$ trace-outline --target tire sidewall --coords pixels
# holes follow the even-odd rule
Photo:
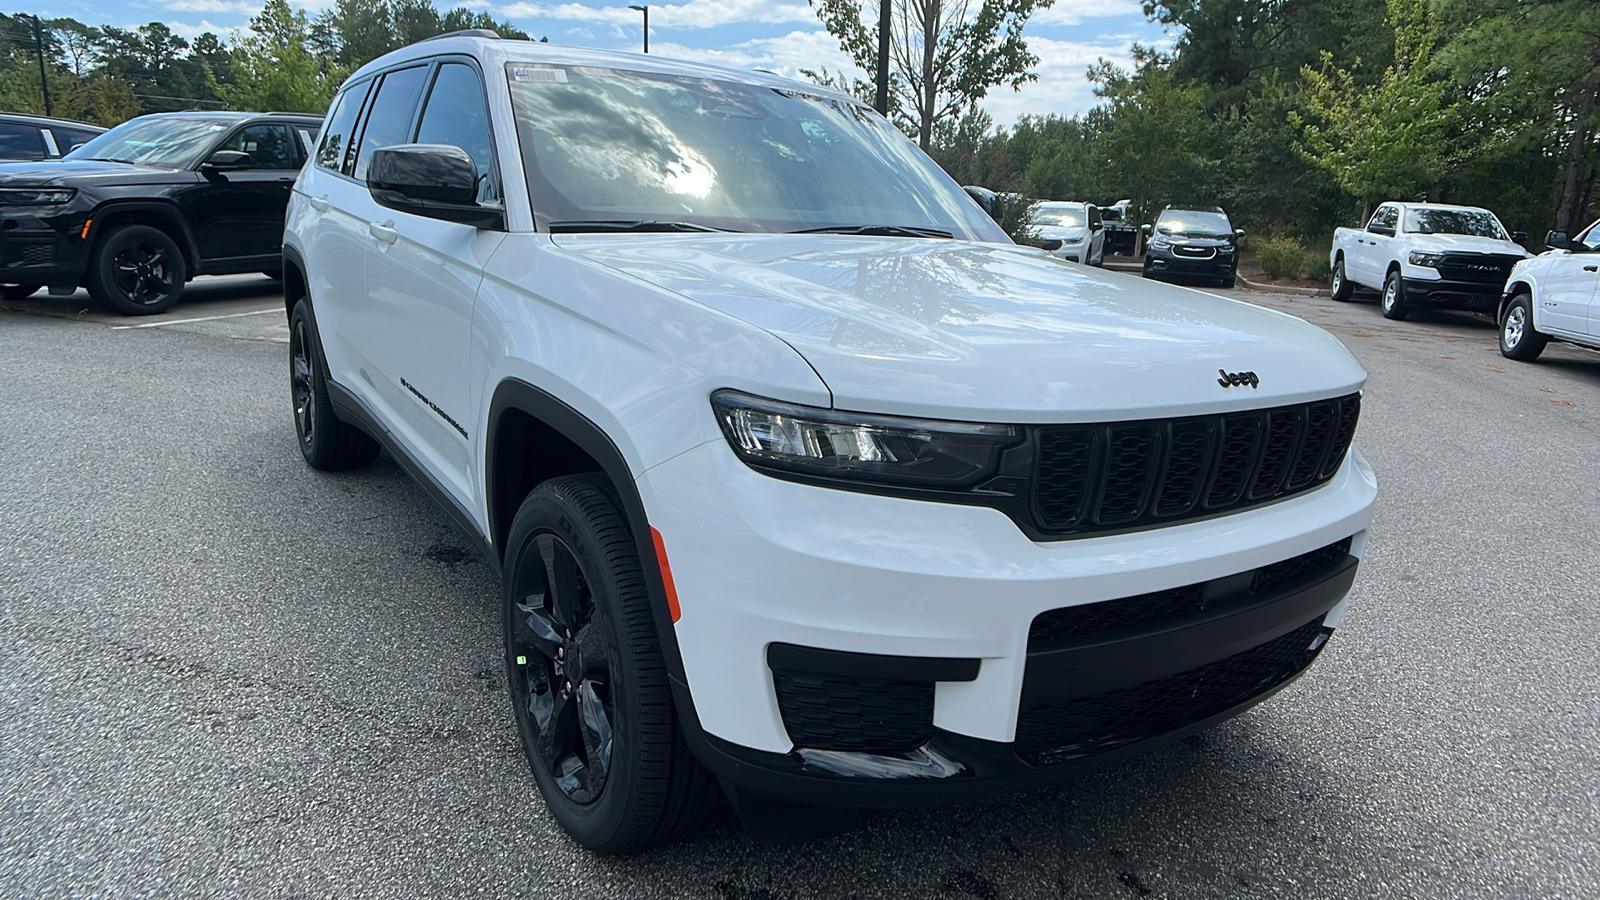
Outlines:
[[[128,315],[148,315],[163,312],[175,305],[182,293],[187,279],[187,263],[180,248],[172,238],[160,230],[147,225],[122,225],[107,233],[96,248],[91,261],[92,271],[89,286],[96,298],[116,312]],[[114,262],[116,255],[129,245],[141,239],[162,243],[170,261],[172,290],[159,301],[151,304],[133,303],[115,282]]]
[[[1405,317],[1409,311],[1404,296],[1404,289],[1399,272],[1391,271],[1385,281],[1384,290],[1380,302],[1383,314],[1386,318],[1401,319]]]
[[[552,816],[583,845],[604,844],[629,822],[633,797],[625,787],[637,776],[641,691],[619,628],[623,613],[618,607],[622,587],[612,566],[605,560],[594,525],[564,493],[542,485],[529,495],[516,515],[508,539],[502,582],[502,625],[508,683],[519,676],[509,640],[513,611],[518,599],[517,571],[525,555],[534,551],[534,537],[546,531],[568,543],[589,586],[601,618],[608,647],[613,707],[611,765],[601,797],[591,804],[577,804],[566,797],[532,750],[532,721],[524,710],[512,709],[523,752]]]

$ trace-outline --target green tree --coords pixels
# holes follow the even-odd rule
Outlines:
[[[1173,72],[1171,58],[1135,46],[1137,69],[1132,75],[1103,60],[1091,70],[1089,78],[1097,85],[1096,91],[1103,99],[1101,132],[1094,144],[1093,162],[1103,173],[1106,192],[1132,200],[1130,215],[1136,220],[1147,220],[1168,203],[1212,203],[1217,201],[1216,182],[1221,170],[1217,125],[1205,112],[1205,88],[1181,81]]]
[[[1038,77],[1032,70],[1039,58],[1030,52],[1023,37],[1023,28],[1034,11],[1050,6],[1054,0],[980,0],[976,9],[970,0],[893,0],[890,39],[891,92],[897,97],[890,114],[926,150],[931,147],[936,127],[969,111],[995,87],[1008,86],[1014,89]],[[860,0],[811,0],[824,27],[839,40],[841,48],[874,81],[877,70],[877,4],[871,4],[872,26],[865,24]]]
[[[263,10],[250,21],[250,34],[235,41],[231,50],[231,70],[237,82],[226,86],[211,76],[212,87],[231,108],[257,111],[274,110],[323,113],[347,71],[332,61],[312,55],[307,46],[309,22],[304,11],[291,9],[286,0],[267,0]]]

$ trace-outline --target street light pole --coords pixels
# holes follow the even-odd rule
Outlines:
[[[645,5],[629,5],[630,9],[643,12],[643,52],[648,54],[649,50],[649,8],[647,4]]]

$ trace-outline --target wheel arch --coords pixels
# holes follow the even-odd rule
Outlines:
[[[304,260],[298,249],[286,243],[282,251],[282,266],[283,290],[286,318],[292,315],[294,306],[302,299],[310,306],[312,301],[307,288]]]
[[[485,459],[484,484],[489,542],[496,562],[504,562],[511,523],[524,498],[540,483],[553,477],[584,472],[600,472],[612,486],[618,504],[633,537],[650,594],[653,617],[670,674],[681,686],[685,679],[656,545],[633,473],[623,454],[603,428],[556,396],[519,379],[507,379],[496,385],[489,409],[484,446]]]
[[[96,208],[92,214],[89,234],[95,243],[108,229],[127,224],[141,224],[156,228],[164,233],[176,243],[184,255],[184,259],[191,277],[196,270],[199,260],[198,247],[182,213],[174,204],[157,201],[110,201]]]
[[[1531,302],[1534,287],[1532,281],[1524,277],[1508,283],[1497,306],[1495,320],[1497,324],[1503,321],[1507,308],[1514,297],[1525,292],[1530,296],[1530,318],[1534,313],[1534,306]]]

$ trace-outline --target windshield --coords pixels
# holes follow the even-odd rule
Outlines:
[[[703,78],[589,67],[510,64],[507,69],[522,155],[537,219],[554,230],[713,230],[773,232],[855,229],[865,233],[911,233],[1008,243],[1008,239],[969,197],[894,127],[855,102],[819,94]]]
[[[1219,213],[1185,210],[1164,212],[1157,221],[1156,230],[1163,235],[1205,238],[1225,238],[1233,236],[1233,230],[1226,215]]]
[[[1081,206],[1059,206],[1048,204],[1040,204],[1034,216],[1034,224],[1042,226],[1052,226],[1081,229],[1085,227],[1086,221],[1086,209]]]
[[[1405,232],[1428,234],[1438,233],[1476,236],[1500,240],[1508,240],[1502,225],[1492,213],[1478,209],[1410,209],[1407,214]]]
[[[152,117],[135,118],[98,136],[63,157],[70,160],[96,159],[140,164],[175,169],[188,167],[197,161],[217,133],[231,126],[233,122],[210,119]]]

